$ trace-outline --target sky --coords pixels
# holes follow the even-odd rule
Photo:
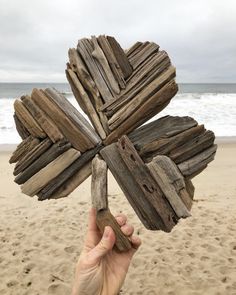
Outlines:
[[[0,82],[66,82],[65,70],[68,48],[76,47],[78,39],[102,34],[115,36],[123,48],[129,48],[135,41],[154,41],[163,49],[167,51],[177,72],[177,81],[181,83],[236,83],[236,0],[161,0],[53,0],[0,0]]]

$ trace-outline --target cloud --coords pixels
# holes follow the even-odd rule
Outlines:
[[[236,4],[234,0],[221,1],[217,0],[168,0],[164,1],[154,0],[139,1],[129,0],[114,1],[110,0],[72,0],[68,1],[62,0],[20,0],[0,0],[1,9],[0,14],[0,81],[23,81],[27,82],[34,81],[62,82],[66,81],[64,73],[68,48],[76,45],[78,39],[86,36],[104,34],[108,34],[116,36],[121,45],[126,48],[137,40],[150,40],[158,43],[162,49],[167,50],[174,64],[177,68],[177,78],[179,82],[235,82],[236,53]]]

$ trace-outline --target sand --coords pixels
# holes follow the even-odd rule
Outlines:
[[[220,141],[216,160],[200,175],[193,180],[196,187],[195,200],[192,211],[192,217],[181,221],[170,234],[147,231],[138,220],[112,176],[109,174],[109,186],[110,204],[112,213],[125,212],[135,227],[135,232],[143,239],[143,244],[134,259],[122,290],[121,294],[159,294],[164,295],[189,294],[236,294],[236,183],[235,179],[236,171],[236,144],[231,141],[227,144]],[[28,295],[43,295],[50,294],[65,295],[70,293],[75,264],[80,253],[86,228],[87,213],[90,201],[90,179],[86,180],[71,196],[65,199],[41,202],[20,193],[20,189],[13,181],[12,171],[13,167],[8,164],[9,150],[5,152],[0,152],[0,205],[1,209],[0,224],[0,294]]]

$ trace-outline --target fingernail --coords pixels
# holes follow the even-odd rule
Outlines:
[[[119,223],[121,223],[123,222],[123,218],[119,216],[117,217],[116,218]]]
[[[110,231],[109,227],[107,225],[104,230],[104,234],[103,235],[104,239],[107,239],[109,237]]]

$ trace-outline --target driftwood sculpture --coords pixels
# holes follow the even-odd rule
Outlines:
[[[166,52],[159,50],[159,46],[152,42],[137,42],[129,50],[124,51],[114,37],[100,36],[79,40],[77,48],[69,49],[69,60],[66,71],[67,78],[78,104],[87,115],[92,125],[82,115],[63,95],[54,89],[33,89],[32,94],[24,96],[14,102],[15,112],[14,116],[16,127],[22,140],[10,159],[10,163],[16,163],[14,171],[15,182],[21,185],[22,192],[30,196],[37,195],[39,200],[66,197],[92,173],[92,202],[97,211],[97,223],[102,232],[105,225],[111,225],[116,233],[116,246],[121,252],[130,248],[130,241],[122,233],[108,207],[107,190],[107,167],[110,169],[132,207],[146,228],[170,232],[179,219],[190,216],[194,190],[191,179],[207,167],[208,163],[214,159],[216,149],[214,133],[206,129],[192,118],[166,116],[145,125],[143,124],[167,106],[178,90],[175,80],[175,70]]]

